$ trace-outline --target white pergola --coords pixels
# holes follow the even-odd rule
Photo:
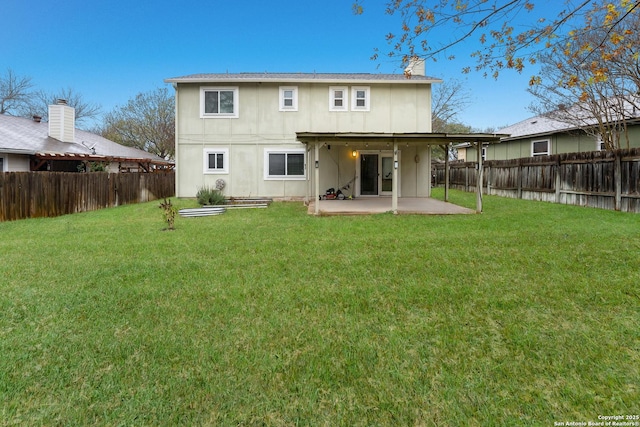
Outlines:
[[[378,145],[383,146],[393,146],[393,157],[394,165],[398,165],[398,149],[401,144],[416,146],[440,146],[447,147],[455,143],[468,143],[475,147],[478,153],[477,160],[478,165],[477,170],[476,203],[476,213],[482,212],[482,183],[483,177],[482,146],[500,142],[501,138],[510,136],[505,134],[490,134],[482,133],[460,134],[436,133],[379,133],[345,132],[334,133],[328,132],[296,132],[297,140],[307,145],[307,152],[314,150],[314,197],[317,202],[320,196],[320,168],[319,153],[320,147],[326,144],[335,144],[344,143],[355,149],[363,149]],[[397,215],[398,205],[398,168],[394,166],[392,181],[392,212]],[[448,201],[449,179],[449,160],[447,155],[445,161],[445,201]],[[315,202],[315,214],[319,215],[319,203]],[[311,165],[307,165],[307,172],[309,177]]]

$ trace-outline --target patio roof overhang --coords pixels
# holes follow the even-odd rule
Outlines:
[[[173,170],[175,166],[174,162],[159,160],[148,158],[139,158],[112,156],[108,156],[95,154],[69,153],[41,152],[37,152],[32,155],[35,162],[34,166],[35,170],[39,169],[46,162],[50,160],[55,161],[68,160],[84,162],[120,162],[137,163],[144,172],[155,171],[154,166],[158,170],[169,171]]]
[[[378,141],[383,143],[394,142],[422,145],[442,145],[462,143],[469,143],[473,144],[482,143],[483,145],[490,144],[499,143],[501,139],[510,136],[506,134],[471,133],[467,134],[435,133],[403,133],[337,132],[297,132],[296,135],[297,140],[306,144],[319,142],[324,143],[347,142],[355,142],[370,143]]]
[[[483,172],[481,150],[478,148],[484,145],[499,143],[501,139],[510,136],[506,134],[471,133],[467,134],[432,133],[387,133],[353,132],[296,132],[296,139],[308,146],[308,150],[314,147],[315,169],[315,197],[316,215],[318,214],[319,182],[319,149],[323,144],[346,143],[351,143],[354,148],[367,146],[372,149],[378,144],[393,145],[394,163],[392,186],[392,209],[395,215],[398,209],[398,191],[397,187],[398,169],[398,150],[399,144],[413,145],[444,146],[452,144],[468,143],[477,147],[478,156],[477,183],[483,183]],[[482,184],[477,185],[476,212],[482,212]],[[445,200],[448,201],[448,156],[446,157]]]

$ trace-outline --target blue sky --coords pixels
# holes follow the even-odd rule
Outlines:
[[[351,10],[352,0],[282,0],[275,2],[252,0],[157,0],[153,1],[93,0],[0,0],[2,20],[0,50],[0,75],[10,68],[19,76],[30,76],[36,88],[50,92],[69,87],[82,94],[86,101],[101,104],[104,113],[124,104],[138,93],[165,86],[163,79],[192,73],[239,72],[345,72],[398,73],[402,71],[399,63],[385,58],[380,61],[369,60],[375,47],[388,51],[384,35],[398,28],[398,19],[384,14],[384,0],[367,0],[365,14],[356,17]],[[527,109],[532,100],[525,90],[532,71],[526,70],[522,75],[505,71],[498,81],[475,74],[461,74],[462,62],[442,59],[435,63],[427,62],[427,74],[446,80],[457,79],[463,82],[471,95],[471,105],[458,116],[461,122],[480,129],[510,125],[532,115]]]

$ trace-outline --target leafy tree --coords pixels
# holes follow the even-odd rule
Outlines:
[[[157,155],[163,158],[169,159],[174,157],[175,135],[175,119],[174,98],[167,88],[159,88],[152,91],[138,94],[124,106],[116,108],[105,116],[101,134],[105,137],[121,144],[141,149]]]
[[[616,18],[611,12],[594,10],[586,16],[587,25],[579,31],[572,31],[562,49],[552,49],[549,53],[540,56],[541,71],[539,80],[529,90],[539,102],[531,108],[539,114],[544,114],[582,129],[586,132],[599,138],[607,149],[621,148],[620,134],[626,134],[627,119],[635,117],[634,111],[639,110],[638,93],[640,78],[638,57],[640,50],[640,35],[637,31],[640,25],[640,15],[631,15],[618,25],[617,31],[625,36],[621,38],[611,38],[606,36],[609,21]],[[625,145],[629,146],[628,136]]]
[[[617,42],[627,35],[620,25],[639,13],[640,0],[581,0],[577,2],[566,0],[562,10],[556,14],[556,9],[540,10],[537,6],[544,2],[540,0],[387,0],[386,14],[401,16],[401,26],[397,32],[389,32],[386,37],[390,48],[386,54],[391,57],[401,58],[405,65],[413,55],[435,60],[442,56],[452,59],[451,47],[464,48],[465,42],[475,39],[482,47],[467,52],[475,63],[475,67],[465,66],[463,71],[468,73],[474,69],[497,78],[503,69],[512,69],[522,72],[527,65],[536,64],[539,52],[564,46],[571,37],[569,30],[588,31],[594,24],[588,16],[601,13],[607,18],[599,23],[605,31],[600,34],[600,43]],[[353,8],[356,14],[364,13],[367,0],[354,0]],[[381,52],[377,48],[372,58],[377,59]],[[537,83],[537,75],[531,78],[531,84]]]
[[[19,114],[25,106],[27,106],[32,96],[30,91],[33,85],[30,77],[22,77],[18,76],[9,68],[4,76],[0,76],[0,114],[20,115]]]

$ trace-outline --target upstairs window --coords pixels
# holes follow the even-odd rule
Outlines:
[[[370,87],[351,87],[352,99],[352,111],[370,111]]]
[[[203,87],[201,90],[201,118],[238,118],[238,88],[236,87],[217,88],[213,87]]]
[[[228,174],[228,149],[217,149],[204,149],[204,174]]]
[[[537,156],[550,155],[550,141],[548,140],[540,140],[538,141],[532,141],[532,156]]]
[[[330,87],[330,111],[348,111],[348,87]]]
[[[298,111],[298,91],[297,87],[280,87],[280,111]]]

